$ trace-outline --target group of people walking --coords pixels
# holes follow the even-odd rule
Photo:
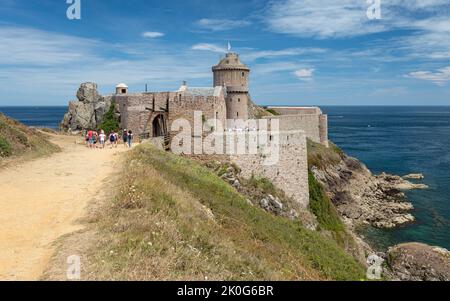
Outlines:
[[[94,130],[87,131],[85,135],[85,139],[87,147],[92,148],[99,148],[104,149],[108,141],[110,148],[117,148],[121,138],[125,147],[131,148],[133,144],[134,138],[134,133],[130,130],[128,131],[125,129],[120,137],[118,132],[112,131],[108,137],[102,129],[100,133]]]

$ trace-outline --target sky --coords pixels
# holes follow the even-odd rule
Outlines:
[[[450,0],[200,0],[0,0],[0,106],[41,105],[67,105],[68,101],[76,99],[76,92],[81,82],[96,82],[102,94],[112,94],[116,84],[124,82],[129,85],[131,92],[142,92],[147,83],[150,91],[176,91],[184,80],[191,86],[212,86],[212,68],[226,52],[229,43],[251,69],[251,97],[257,104],[265,105],[450,105]],[[73,1],[80,1],[80,19],[68,19],[67,11]]]

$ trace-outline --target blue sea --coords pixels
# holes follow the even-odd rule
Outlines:
[[[43,127],[55,129],[58,129],[61,122],[63,118],[65,113],[68,111],[68,107],[60,107],[62,106],[54,107],[48,106],[46,107],[0,107],[0,112],[1,112],[10,117],[20,121],[28,126],[35,127]]]
[[[423,173],[426,178],[422,182],[431,187],[427,190],[408,191],[407,195],[416,208],[413,213],[417,219],[417,223],[396,230],[379,230],[371,228],[367,229],[365,235],[374,245],[382,249],[398,243],[416,241],[443,247],[450,249],[450,117],[450,107],[322,107],[323,111],[329,115],[330,139],[340,147],[348,154],[357,158],[363,162],[375,173],[386,172],[401,175],[413,173]],[[0,107],[0,111],[7,115],[19,120],[29,126],[57,128],[68,107]]]
[[[348,154],[357,158],[366,164],[372,172],[377,174],[384,171],[392,174],[403,175],[422,172],[426,179],[419,181],[430,186],[429,190],[418,190],[407,192],[407,196],[416,208],[413,214],[417,219],[417,223],[396,230],[379,230],[371,228],[367,229],[366,236],[376,246],[383,248],[397,243],[415,241],[436,245],[450,249],[450,107],[322,107],[323,111],[329,115],[329,123],[330,139],[340,147]]]

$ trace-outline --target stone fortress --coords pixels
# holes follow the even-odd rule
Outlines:
[[[77,94],[79,102],[71,102],[63,123],[64,128],[75,130],[87,129],[87,124],[99,124],[105,111],[109,108],[107,104],[115,103],[117,113],[120,117],[121,128],[132,131],[143,138],[148,138],[157,143],[169,143],[178,132],[170,131],[174,120],[185,119],[193,126],[197,112],[201,111],[203,121],[214,120],[216,124],[222,124],[224,132],[235,131],[250,133],[250,128],[237,128],[235,120],[265,119],[270,123],[274,120],[279,121],[279,137],[278,141],[279,159],[276,164],[266,166],[263,162],[266,156],[262,153],[229,156],[242,170],[242,176],[247,177],[254,175],[266,177],[302,206],[307,207],[309,203],[308,168],[307,161],[307,138],[328,147],[328,131],[327,118],[318,107],[291,107],[273,106],[262,108],[256,105],[251,99],[249,87],[251,69],[242,62],[238,54],[228,52],[213,69],[213,87],[189,87],[185,81],[177,91],[131,93],[126,83],[117,85],[115,94],[103,97],[95,95],[103,105],[91,104],[84,95],[97,92],[86,93],[83,85],[93,85],[96,92],[96,85],[92,83],[83,84]],[[83,122],[78,115],[80,111],[86,110],[86,105],[94,108],[90,121],[81,126],[76,125]],[[261,148],[267,148],[271,142],[267,141]],[[191,134],[194,139],[195,128]]]

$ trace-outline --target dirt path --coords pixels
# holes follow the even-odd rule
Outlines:
[[[80,229],[80,225],[77,225],[76,220],[84,215],[86,206],[91,199],[103,188],[102,183],[113,170],[118,158],[118,153],[126,151],[123,145],[119,145],[118,149],[90,150],[81,145],[75,145],[75,137],[61,136],[54,136],[51,140],[62,148],[62,152],[47,158],[42,158],[0,170],[0,280],[36,280],[41,276],[53,253],[52,242],[63,235]]]

